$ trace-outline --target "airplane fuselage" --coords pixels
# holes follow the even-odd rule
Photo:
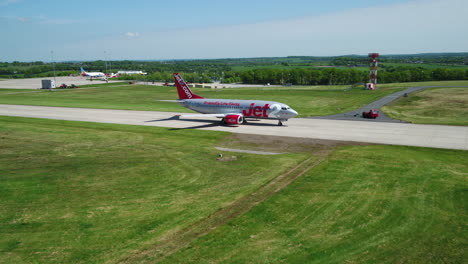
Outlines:
[[[174,73],[174,77],[179,97],[178,103],[187,108],[200,113],[204,116],[210,116],[222,118],[222,124],[235,125],[245,123],[246,119],[273,119],[278,120],[278,125],[283,126],[282,121],[286,121],[290,118],[297,116],[297,112],[288,106],[282,103],[272,101],[254,100],[219,99],[210,99],[202,97],[193,93],[183,79],[178,73]],[[186,115],[180,115],[179,118],[188,116]]]
[[[104,73],[100,72],[86,72],[82,67],[80,68],[81,74],[82,76],[93,77],[104,77],[105,75]]]
[[[219,99],[210,99],[205,98],[201,99],[186,99],[178,100],[179,104],[194,111],[205,114],[240,114],[245,118],[266,119],[287,120],[297,115],[297,112],[286,105],[281,103],[272,101],[250,100]]]
[[[89,72],[81,74],[84,76],[91,77],[104,77],[105,75],[104,73],[96,72]]]

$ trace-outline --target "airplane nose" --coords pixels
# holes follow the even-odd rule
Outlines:
[[[291,111],[292,117],[294,117],[298,115],[298,112],[292,109],[289,111]]]

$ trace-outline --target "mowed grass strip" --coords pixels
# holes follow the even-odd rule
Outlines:
[[[278,101],[289,105],[299,112],[299,117],[327,115],[341,113],[357,109],[385,96],[409,87],[435,85],[468,85],[468,81],[448,81],[446,82],[429,82],[415,83],[383,84],[379,85],[377,90],[371,91],[357,87],[346,91],[351,85],[335,86],[304,86],[282,87],[236,88],[214,89],[193,88],[193,92],[207,98],[236,99],[245,99]],[[164,102],[159,100],[174,100],[178,98],[175,87],[166,87],[146,85],[129,85],[125,83],[108,83],[84,88],[47,91],[42,91],[31,93],[31,90],[17,90],[13,92],[9,89],[0,89],[0,104],[15,104],[49,106],[75,107],[105,109],[146,110],[151,111],[162,111],[183,113],[191,111],[174,102]]]
[[[185,108],[181,107],[177,103],[165,102],[161,102],[156,100],[169,100],[176,99],[177,93],[174,87],[162,87],[143,85],[131,85],[118,83],[112,84],[99,84],[101,85],[72,89],[56,89],[51,91],[45,90],[41,90],[37,93],[31,93],[31,90],[19,90],[16,92],[23,91],[26,93],[13,93],[4,91],[0,88],[0,103],[7,104],[35,105],[42,106],[50,106],[73,107],[85,108],[108,109],[143,110],[166,111],[171,111],[175,112]]]
[[[185,247],[198,238],[207,234],[221,225],[247,212],[257,205],[284,188],[311,169],[319,164],[324,160],[328,153],[318,156],[313,156],[303,162],[297,166],[274,179],[269,183],[263,186],[256,191],[242,199],[240,199],[197,223],[172,235],[159,240],[155,244],[140,252],[131,254],[118,262],[120,263],[153,263],[158,262],[164,258]]]
[[[45,91],[34,92],[21,90],[13,92],[0,90],[0,104],[10,104],[88,108],[160,111],[177,112],[193,112],[174,102],[164,102],[159,100],[174,100],[178,98],[175,87],[164,87],[145,85],[134,85],[109,84],[95,89],[76,89]],[[264,100],[277,101],[287,104],[299,112],[299,116],[329,115],[353,110],[394,92],[404,89],[397,86],[391,86],[373,91],[369,91],[358,88],[347,91],[343,91],[350,86],[341,86],[340,90],[335,86],[328,88],[323,86],[315,87],[281,87],[239,88],[213,89],[193,88],[194,93],[207,98]]]
[[[333,153],[329,158],[277,194],[256,207],[243,216],[220,227],[208,235],[199,239],[184,249],[166,258],[162,263],[462,263],[466,262],[467,229],[468,175],[468,152],[408,147],[374,145],[347,147]]]
[[[434,88],[411,94],[407,97],[403,97],[388,105],[381,109],[392,118],[408,121],[414,123],[431,124],[454,125],[468,125],[468,88],[455,88]]]
[[[195,93],[207,98],[264,100],[277,101],[287,104],[299,112],[299,117],[327,115],[335,114],[354,110],[385,96],[409,87],[416,86],[439,85],[468,85],[468,81],[449,81],[447,82],[405,83],[397,84],[381,84],[375,91],[363,90],[360,86],[346,91],[350,86],[309,86],[275,87],[241,88],[212,89],[192,88]],[[49,106],[75,107],[105,109],[146,110],[150,111],[187,112],[191,111],[174,102],[164,102],[159,100],[174,100],[178,98],[175,87],[166,87],[146,85],[129,85],[125,83],[111,83],[75,89],[31,92],[31,90],[17,90],[13,92],[9,89],[0,89],[0,104],[15,104]]]
[[[251,193],[307,158],[307,154],[291,154],[267,156],[239,153],[236,160],[221,162],[215,160],[219,151],[214,148],[225,140],[227,133],[91,123],[9,117],[0,117],[0,263],[93,263],[114,262],[142,249],[160,239],[190,226]]]

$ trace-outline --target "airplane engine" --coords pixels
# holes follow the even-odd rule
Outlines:
[[[227,115],[226,117],[225,115],[224,121],[226,124],[233,125],[237,125],[242,123],[243,121],[243,116],[241,115]]]

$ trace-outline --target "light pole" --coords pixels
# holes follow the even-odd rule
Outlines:
[[[56,82],[56,76],[55,67],[55,63],[53,53],[53,49],[51,52],[52,61],[53,65],[54,79],[54,84],[57,85]]]
[[[108,72],[107,67],[107,60],[106,51],[104,51],[105,66],[106,69],[105,74],[109,73]]]

